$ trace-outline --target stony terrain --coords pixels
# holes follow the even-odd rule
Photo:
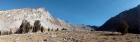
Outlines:
[[[120,35],[120,33],[114,32],[100,31],[48,31],[50,32],[39,33],[41,32],[35,33],[31,33],[23,34],[19,34],[5,35],[1,35],[0,38],[0,42],[140,42],[140,34],[133,34],[129,33],[125,35]]]
[[[53,18],[50,13],[43,8],[37,8],[33,9],[29,8],[17,9],[2,11],[0,11],[0,31],[7,31],[12,30],[13,33],[19,28],[23,20],[27,20],[31,25],[32,27],[33,25],[35,20],[39,20],[41,24],[41,26],[42,26],[46,29],[58,29],[56,28],[61,29],[63,29],[64,28],[68,30],[54,31],[46,31],[42,33],[43,32],[39,32],[35,33],[31,32],[23,34],[18,34],[4,35],[0,35],[0,42],[140,42],[140,34],[133,34],[129,33],[125,35],[120,35],[120,33],[116,32],[106,32],[109,31],[115,31],[115,29],[120,22],[120,21],[125,20],[126,20],[126,21],[129,25],[128,33],[130,31],[131,31],[135,32],[133,31],[139,32],[140,28],[139,29],[140,12],[139,13],[140,9],[140,5],[138,5],[138,6],[129,10],[122,12],[114,17],[110,18],[107,22],[100,27],[98,28],[96,27],[97,30],[100,30],[98,31],[93,30],[96,28],[92,27],[94,28],[90,28],[93,26],[86,26],[82,24],[78,25],[74,24],[70,24],[69,22],[62,20],[58,18]]]

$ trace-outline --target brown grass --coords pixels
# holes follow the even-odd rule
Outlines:
[[[58,41],[63,42],[140,42],[139,38],[140,39],[139,37],[138,39],[138,35],[140,38],[140,34],[132,34],[120,35],[120,33],[113,32],[99,31],[56,31],[58,32],[54,31],[49,31],[51,32],[47,32],[41,33],[42,32],[38,33],[34,33],[22,34],[18,34],[6,35],[0,36],[0,42],[13,42],[17,40],[17,41],[24,42],[39,42],[37,41],[43,42],[47,41],[48,42],[60,42]]]

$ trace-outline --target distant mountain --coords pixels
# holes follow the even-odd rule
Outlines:
[[[2,11],[0,11],[0,29],[1,31],[5,30],[9,30],[10,29],[14,31],[14,30],[19,28],[23,20],[28,20],[26,21],[31,22],[29,23],[33,26],[35,20],[40,20],[42,26],[46,29],[48,28],[53,29],[58,29],[56,28],[60,29],[65,28],[69,30],[91,30],[92,28],[87,26],[81,25],[74,25],[67,22],[58,18],[53,18],[49,12],[47,10],[46,12],[44,8],[37,8],[33,9],[29,8],[24,8],[22,9],[17,9]],[[83,27],[85,28],[80,28]]]
[[[136,33],[140,33],[140,5],[138,5],[138,6],[128,10],[126,10],[113,17],[112,17],[107,21],[100,27],[96,30],[101,31],[116,31],[117,26],[119,25],[122,20],[125,20],[129,25],[128,33],[129,32]]]

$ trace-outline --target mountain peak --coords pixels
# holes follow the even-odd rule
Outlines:
[[[44,8],[24,8],[22,9],[17,9],[2,11],[0,11],[0,30],[4,30],[15,29],[19,28],[23,20],[28,20],[26,21],[30,22],[31,26],[33,26],[35,21],[35,20],[39,20],[41,22],[41,26],[43,26],[46,30],[47,28],[54,29],[58,29],[56,28],[62,29],[63,28],[78,30],[78,29],[81,30],[85,30],[83,29],[87,30],[91,30],[91,28],[86,26],[77,26],[79,25],[76,26],[69,23],[63,20],[57,18],[53,18],[49,12],[44,10],[46,9]],[[80,27],[86,27],[84,28],[80,29],[82,28]]]
[[[116,31],[116,29],[119,24],[120,22],[121,24],[121,21],[125,20],[129,25],[128,32],[136,33],[140,33],[140,5],[138,5],[138,6],[130,9],[122,12],[114,17],[111,18],[107,21],[98,29],[97,30],[111,31]]]
[[[139,5],[136,7],[140,7],[140,3]]]

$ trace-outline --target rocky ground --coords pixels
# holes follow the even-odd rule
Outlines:
[[[49,31],[51,32],[38,33],[34,33],[20,34],[5,35],[1,35],[0,38],[0,42],[140,42],[140,34],[131,34],[129,33],[125,35],[118,35],[121,33],[113,32],[99,31]]]

